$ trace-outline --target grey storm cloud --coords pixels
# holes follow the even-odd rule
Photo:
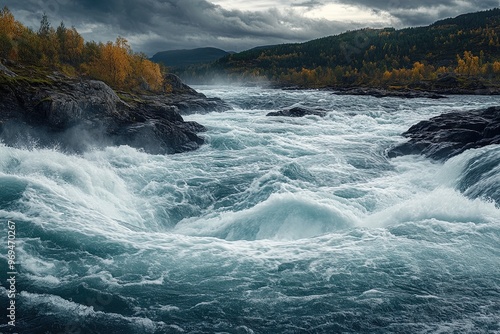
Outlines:
[[[292,3],[292,6],[297,7],[306,7],[310,8],[317,7],[324,4],[324,2],[323,1],[319,1],[311,0],[309,1],[305,1],[296,3]]]
[[[213,46],[228,50],[238,51],[260,45],[294,42],[299,42],[339,33],[346,30],[375,25],[371,22],[357,22],[347,21],[339,17],[337,21],[309,18],[300,14],[300,8],[311,9],[334,3],[358,7],[362,10],[376,13],[382,11],[389,14],[394,20],[386,23],[401,26],[427,24],[441,18],[457,15],[461,13],[499,6],[499,1],[490,0],[472,1],[448,0],[427,0],[419,1],[393,0],[347,0],[325,1],[320,0],[272,1],[261,1],[269,6],[266,10],[242,10],[228,9],[204,0],[24,0],[6,0],[5,3],[23,23],[36,28],[43,12],[46,12],[54,26],[63,20],[67,26],[74,25],[85,38],[103,41],[112,40],[119,35],[128,39],[135,51],[143,51],[149,54],[168,49]],[[272,8],[272,3],[281,9]]]
[[[367,7],[388,10],[410,9],[425,8],[430,8],[438,6],[452,8],[461,7],[478,8],[476,9],[485,8],[490,8],[496,6],[498,6],[499,2],[490,0],[475,0],[471,1],[455,0],[422,0],[418,1],[396,0],[354,0],[350,1],[342,1],[342,3],[363,5]]]
[[[306,18],[291,11],[281,11],[274,9],[258,11],[229,10],[204,0],[146,0],[142,1],[128,0],[81,0],[77,1],[63,0],[8,0],[6,4],[16,15],[33,26],[39,21],[42,13],[46,12],[52,22],[59,23],[62,19],[67,25],[74,25],[86,37],[100,36],[109,39],[113,34],[128,37],[135,49],[139,48],[149,53],[167,48],[214,46],[229,49],[243,49],[259,45],[289,42],[302,41],[337,33],[353,27],[352,23],[339,22]],[[85,34],[86,27],[91,27],[92,33]]]
[[[437,20],[449,17],[453,17],[465,13],[489,9],[500,6],[499,0],[425,0],[416,1],[400,0],[339,0],[339,2],[349,5],[355,5],[375,11],[383,11],[387,12],[393,17],[400,21],[402,26],[417,26],[430,24]]]

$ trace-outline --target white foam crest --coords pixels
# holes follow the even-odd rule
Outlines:
[[[125,221],[129,224],[142,225],[143,220],[136,208],[137,199],[128,189],[126,182],[106,163],[92,161],[83,157],[74,155],[67,155],[53,150],[41,149],[36,149],[29,151],[3,147],[0,151],[3,163],[2,169],[5,173],[14,174],[28,184],[24,194],[24,203],[29,209],[29,216],[46,215],[47,221],[53,220],[57,221],[64,220],[65,214],[79,212],[82,217],[88,215],[89,223],[94,219],[96,224],[104,218],[108,220]]]
[[[59,278],[52,275],[41,276],[35,275],[26,274],[26,276],[30,281],[34,282],[38,285],[51,287],[53,288],[58,286],[61,284],[61,280]]]
[[[500,209],[496,207],[494,203],[478,199],[470,200],[455,190],[441,187],[428,193],[419,193],[409,199],[367,216],[362,225],[372,227],[379,227],[392,225],[405,222],[414,222],[432,219],[450,222],[465,223],[492,223],[500,221]]]
[[[70,301],[56,295],[44,294],[33,293],[26,291],[21,291],[19,295],[27,305],[35,306],[38,305],[44,305],[49,306],[55,310],[61,311],[65,314],[71,313],[76,316],[80,316],[87,317],[99,312],[94,311],[93,307],[80,304]]]
[[[476,149],[470,149],[458,155],[451,158],[444,163],[443,168],[439,176],[447,184],[451,186],[455,186],[468,165],[472,162],[475,162],[487,153],[492,152],[494,153],[499,151],[500,145],[490,145],[485,147]]]
[[[271,195],[267,200],[249,209],[236,212],[224,212],[200,219],[185,219],[174,228],[173,232],[190,235],[211,236],[232,240],[247,239],[247,240],[262,239],[293,240],[312,237],[335,231],[342,230],[353,225],[357,219],[347,208],[338,203],[339,208],[322,204],[314,198],[314,194],[304,192],[294,194],[288,193]]]
[[[82,320],[85,319],[85,321],[90,323],[92,318],[96,319],[101,318],[107,319],[107,321],[120,322],[126,322],[136,329],[146,332],[154,332],[165,327],[165,323],[160,321],[152,321],[152,319],[133,316],[129,316],[129,317],[119,314],[100,311],[95,310],[93,306],[88,306],[76,303],[55,295],[32,293],[25,291],[21,291],[19,295],[25,304],[47,313],[48,314],[55,312],[68,318],[76,324],[80,318],[80,324],[83,324]]]
[[[155,285],[163,285],[165,279],[163,275],[155,279],[148,279],[148,277],[141,277],[141,281],[140,282],[128,283],[121,284],[121,286],[136,286]]]
[[[39,258],[31,257],[33,256],[28,256],[22,247],[18,247],[19,254],[22,259],[23,270],[25,270],[36,276],[43,276],[48,275],[53,272],[54,267],[55,269],[55,264],[52,262],[45,261]]]

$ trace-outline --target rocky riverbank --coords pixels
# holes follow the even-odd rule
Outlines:
[[[417,90],[408,89],[398,90],[393,90],[378,88],[374,88],[357,87],[353,88],[338,89],[333,93],[339,95],[364,95],[373,96],[378,98],[387,97],[414,98],[422,98],[439,99],[446,98],[446,96],[432,92]]]
[[[444,160],[461,153],[468,149],[481,147],[493,144],[500,144],[500,107],[490,107],[490,108],[468,111],[447,113],[418,123],[401,135],[410,139],[409,141],[392,148],[388,151],[388,157],[394,157],[411,154],[422,154],[428,157],[439,160]]]
[[[196,122],[185,122],[180,114],[200,113],[229,110],[229,106],[224,101],[214,98],[209,98],[185,85],[176,77],[171,75],[167,79],[172,87],[172,92],[167,94],[134,93],[116,92],[103,82],[81,78],[70,78],[59,73],[52,73],[42,76],[38,73],[32,77],[26,74],[29,70],[22,68],[23,75],[16,74],[16,67],[8,68],[2,65],[0,69],[0,140],[8,145],[35,145],[45,147],[56,147],[72,152],[81,152],[91,147],[113,145],[128,145],[155,154],[179,153],[197,149],[205,141],[197,135],[205,128]]]
[[[387,87],[383,88],[377,87],[359,87],[333,88],[338,95],[366,95],[378,97],[424,98],[437,99],[446,98],[447,95],[500,95],[500,86],[493,80],[488,80],[483,78],[463,75],[459,75],[452,73],[439,74],[435,80],[427,80],[417,81],[402,87]]]
[[[500,87],[496,81],[478,77],[459,75],[452,73],[438,74],[437,79],[417,81],[403,86],[389,86],[385,85],[381,86],[359,86],[354,85],[350,86],[338,86],[315,87],[318,89],[331,91],[337,95],[346,95],[369,96],[380,98],[390,97],[405,98],[411,99],[416,98],[443,99],[450,95],[500,95]],[[273,88],[287,90],[297,90],[310,89],[314,87],[290,85],[280,83],[274,83],[269,86]]]

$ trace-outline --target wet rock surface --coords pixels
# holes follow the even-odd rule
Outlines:
[[[459,154],[468,149],[481,147],[493,144],[500,144],[500,107],[490,107],[490,108],[468,111],[447,113],[418,123],[401,135],[411,139],[388,150],[388,157],[394,157],[411,154],[422,154],[428,157],[439,160],[444,160]]]
[[[271,112],[266,115],[267,116],[275,116],[296,117],[303,117],[307,115],[313,115],[323,117],[326,115],[326,112],[322,110],[312,109],[307,108],[303,107],[292,107],[294,108],[280,110],[275,112]]]
[[[0,138],[6,145],[27,145],[34,142],[37,146],[57,147],[68,151],[79,152],[86,150],[90,146],[127,145],[144,150],[149,153],[156,154],[180,153],[196,149],[205,141],[197,134],[206,129],[196,122],[185,122],[180,113],[223,111],[229,109],[226,103],[219,99],[210,99],[178,81],[170,94],[152,95],[132,95],[125,93],[117,93],[103,82],[81,78],[73,79],[57,74],[44,80],[31,80],[12,76],[10,69],[0,70],[1,81],[0,86]]]

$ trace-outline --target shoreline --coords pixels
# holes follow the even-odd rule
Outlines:
[[[127,145],[141,149],[152,154],[169,154],[186,152],[198,149],[205,141],[198,134],[206,130],[204,126],[198,123],[184,120],[182,116],[194,113],[223,112],[231,107],[219,98],[209,98],[184,84],[179,78],[171,74],[166,74],[165,79],[172,87],[171,92],[129,92],[116,90],[101,81],[87,78],[82,76],[70,77],[58,72],[35,68],[30,69],[22,66],[9,68],[2,65],[0,71],[0,139],[9,146],[30,145],[34,138],[40,147],[59,147],[68,152],[80,153],[95,147]]]
[[[447,96],[458,95],[473,95],[496,96],[500,96],[500,88],[495,88],[491,87],[477,90],[453,87],[449,87],[441,89],[425,89],[411,88],[393,89],[378,87],[357,86],[351,87],[318,87],[314,88],[310,87],[288,86],[284,85],[270,85],[271,88],[287,90],[305,90],[314,89],[327,91],[331,91],[333,94],[340,95],[372,96],[377,98],[388,97],[415,98],[423,98],[438,99],[447,98]]]

